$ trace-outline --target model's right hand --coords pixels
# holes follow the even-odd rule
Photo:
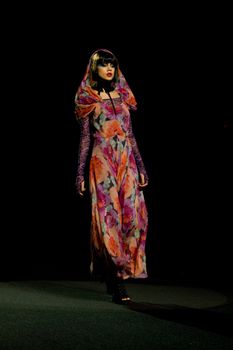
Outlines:
[[[81,183],[81,187],[78,193],[79,193],[80,196],[83,196],[85,194],[83,192],[87,191],[86,190],[85,185],[85,181],[82,181]]]

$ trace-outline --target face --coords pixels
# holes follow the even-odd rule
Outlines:
[[[115,70],[115,68],[113,64],[109,63],[103,63],[105,64],[98,65],[97,68],[97,72],[99,76],[100,77],[105,80],[110,81],[114,78]]]

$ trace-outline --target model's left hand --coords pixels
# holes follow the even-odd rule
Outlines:
[[[140,178],[139,185],[140,187],[144,187],[148,185],[148,181],[145,181],[145,177],[144,174],[140,173]]]

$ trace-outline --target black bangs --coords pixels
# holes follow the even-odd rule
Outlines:
[[[111,63],[109,64],[112,64],[115,68],[117,67],[117,63],[116,59],[112,58],[99,58],[97,61],[97,66],[99,65],[103,65]]]
[[[96,65],[102,65],[110,63],[111,64],[115,67],[117,67],[118,63],[118,62],[115,56],[110,52],[102,50],[98,51],[98,53],[99,58],[96,63],[98,64]]]

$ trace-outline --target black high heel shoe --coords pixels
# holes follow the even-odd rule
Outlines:
[[[112,300],[114,303],[121,304],[128,304],[131,300],[131,299],[128,294],[124,283],[123,280],[117,280],[115,286],[114,284],[114,288],[112,296]]]

